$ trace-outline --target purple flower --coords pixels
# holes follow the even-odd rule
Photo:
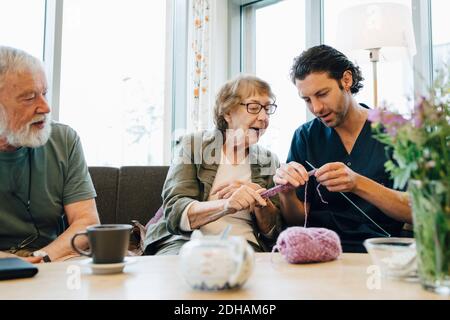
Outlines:
[[[380,109],[370,109],[368,112],[368,120],[373,123],[377,123],[381,122],[381,118],[382,110]]]
[[[403,116],[390,112],[385,112],[382,118],[382,119],[381,123],[386,126],[401,126],[408,122]]]
[[[399,125],[400,126],[408,122],[409,121],[399,114],[398,114],[388,111],[381,109],[373,109],[368,111],[368,120],[374,123],[380,123],[385,126],[395,125]]]
[[[389,135],[393,137],[395,137],[397,134],[398,127],[396,126],[386,126],[386,130]]]
[[[374,123],[378,123],[382,124],[385,129],[387,133],[393,137],[395,137],[399,128],[409,121],[399,114],[394,113],[388,111],[384,109],[375,109],[373,110],[369,110],[368,116],[368,120]]]

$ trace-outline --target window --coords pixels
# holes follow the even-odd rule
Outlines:
[[[260,143],[278,155],[281,162],[286,161],[294,130],[306,121],[306,106],[299,97],[297,90],[289,78],[289,74],[294,58],[300,54],[305,48],[305,2],[297,0],[286,0],[262,7],[254,7],[254,29],[255,39],[253,57],[249,57],[247,52],[248,59],[253,59],[255,65],[250,67],[248,61],[243,72],[252,72],[270,84],[276,97],[277,110],[270,118],[270,125]]]
[[[71,125],[80,135],[88,165],[118,166],[125,165],[154,165],[163,163],[163,121],[164,109],[166,26],[166,0],[136,0],[131,2],[126,0],[80,0],[78,1],[65,1],[63,15],[60,102],[60,121]]]
[[[407,114],[412,110],[414,94],[413,71],[412,59],[409,58],[406,50],[391,48],[381,48],[380,53],[380,60],[377,64],[378,74],[378,104],[386,104],[390,109]],[[339,47],[339,41],[338,37],[345,37],[349,35],[345,34],[337,34],[339,16],[342,11],[352,6],[369,3],[380,2],[386,2],[382,0],[348,0],[342,1],[324,0],[324,43],[334,47],[347,55],[347,57],[360,67],[364,78],[364,87],[355,98],[359,101],[373,107],[373,73],[372,64],[369,58],[369,51],[365,50],[357,50],[351,51]],[[411,0],[391,0],[390,2],[400,3],[411,9]]]
[[[45,26],[45,0],[0,0],[0,44],[22,49],[35,56],[42,59],[43,55],[44,36]]]
[[[450,21],[448,17],[448,13],[450,10],[450,2],[443,0],[431,0],[432,20],[432,32],[433,54],[433,71],[436,72],[436,70],[444,68],[444,64],[450,64]]]

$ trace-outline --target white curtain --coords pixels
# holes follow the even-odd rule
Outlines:
[[[215,0],[189,0],[190,10],[189,18],[188,59],[188,110],[187,126],[189,131],[196,131],[211,128],[212,122],[213,107],[211,104],[211,82],[210,61],[211,39],[211,3]]]

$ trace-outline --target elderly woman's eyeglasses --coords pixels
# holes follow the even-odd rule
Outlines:
[[[252,102],[250,103],[240,103],[240,105],[242,105],[246,106],[247,112],[251,114],[259,114],[262,109],[264,108],[267,114],[270,115],[274,114],[277,108],[277,105],[272,103],[273,104],[262,105],[258,103]]]

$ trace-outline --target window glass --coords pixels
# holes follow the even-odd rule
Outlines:
[[[384,105],[393,110],[406,114],[412,110],[414,94],[414,78],[412,60],[408,54],[408,50],[404,48],[381,48],[380,53],[380,60],[377,65],[378,105]],[[339,19],[345,18],[340,15],[342,11],[351,7],[364,4],[372,3],[387,2],[382,0],[344,0],[340,1],[330,0],[324,0],[324,43],[334,47],[345,54],[351,60],[360,67],[365,80],[363,81],[364,87],[356,97],[357,101],[364,103],[372,107],[374,104],[373,69],[368,50],[351,50],[340,47],[340,37],[351,37],[353,32],[358,30],[338,31]],[[411,0],[393,0],[389,2],[398,3],[407,6],[411,11]]]
[[[64,1],[60,109],[60,121],[71,125],[80,135],[88,165],[118,166],[125,165],[154,165],[163,163],[163,126],[164,104],[166,25],[166,0],[94,0]]]
[[[271,5],[256,9],[255,17],[256,21],[256,45],[255,50],[256,60],[255,67],[256,75],[269,83],[277,97],[276,102],[278,107],[275,113],[271,116],[269,128],[262,138],[260,143],[278,155],[281,162],[285,163],[294,131],[306,121],[306,106],[299,96],[296,88],[290,79],[289,74],[294,58],[300,54],[305,48],[305,2],[297,0],[286,0]],[[295,30],[291,29],[295,24]]]
[[[41,60],[43,56],[44,33],[45,27],[45,0],[0,0],[0,44],[21,49],[35,56]]]
[[[432,16],[432,31],[433,53],[433,68],[434,72],[439,69],[443,68],[445,64],[450,65],[450,20],[448,16],[448,12],[450,12],[450,2],[447,0],[431,0]]]

